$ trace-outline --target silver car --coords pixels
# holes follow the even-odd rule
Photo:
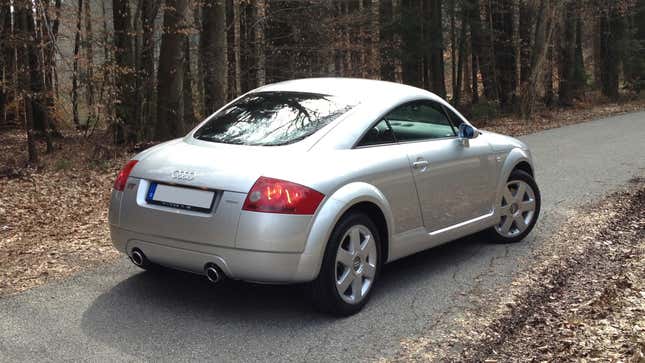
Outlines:
[[[532,158],[527,145],[511,137],[476,129],[453,107],[429,91],[394,83],[362,79],[320,78],[287,81],[260,87],[230,102],[182,138],[162,143],[135,156],[119,173],[111,197],[109,220],[113,245],[141,268],[163,266],[204,275],[213,282],[231,279],[267,283],[310,283],[314,305],[324,312],[347,316],[360,310],[369,299],[384,264],[470,234],[485,230],[493,240],[506,243],[522,240],[535,225],[540,209],[540,194],[534,179]]]

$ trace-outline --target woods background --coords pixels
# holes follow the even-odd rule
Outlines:
[[[164,140],[184,134],[203,118],[242,93],[266,83],[301,77],[334,76],[370,78],[401,82],[427,89],[445,98],[474,120],[512,113],[529,120],[536,110],[547,107],[567,107],[586,98],[614,100],[637,95],[645,85],[645,0],[301,0],[0,0],[0,129],[24,129],[29,163],[38,163],[39,143],[45,152],[52,152],[57,139],[69,130],[86,135],[107,130],[105,143],[130,145],[149,140]]]

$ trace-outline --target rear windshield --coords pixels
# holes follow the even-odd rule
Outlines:
[[[351,109],[357,104],[334,96],[318,94],[294,92],[261,92],[247,95],[220,111],[194,133],[194,138],[214,142],[231,144],[273,146],[289,144],[304,139]]]

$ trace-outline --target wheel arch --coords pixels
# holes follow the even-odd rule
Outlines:
[[[353,182],[340,188],[326,199],[321,208],[317,213],[310,231],[303,254],[313,256],[307,261],[315,263],[307,269],[311,272],[310,280],[315,279],[320,271],[321,265],[325,250],[333,229],[342,218],[349,213],[358,210],[368,215],[374,222],[379,230],[379,236],[381,240],[381,252],[383,256],[382,261],[386,263],[391,251],[391,238],[394,225],[389,203],[381,191],[373,185],[363,182]],[[300,267],[304,269],[305,265]]]
[[[508,154],[501,169],[495,196],[495,200],[493,202],[494,213],[497,214],[497,202],[501,197],[504,188],[511,173],[515,170],[522,170],[528,173],[534,178],[534,168],[532,158],[530,152],[527,150],[519,148],[514,148]]]
[[[533,177],[534,175],[533,169],[532,167],[527,161],[523,160],[524,161],[521,161],[515,165],[511,172],[514,170],[521,170],[527,173]]]
[[[364,202],[359,202],[351,206],[339,217],[338,221],[353,212],[359,212],[365,214],[373,221],[377,228],[381,244],[380,249],[382,261],[387,261],[389,257],[389,230],[385,216],[379,206],[369,201],[362,201]]]

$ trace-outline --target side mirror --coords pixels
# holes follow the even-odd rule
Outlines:
[[[476,138],[480,134],[478,130],[472,126],[466,123],[462,123],[459,127],[459,132],[458,134],[459,138],[464,139],[472,139]]]

